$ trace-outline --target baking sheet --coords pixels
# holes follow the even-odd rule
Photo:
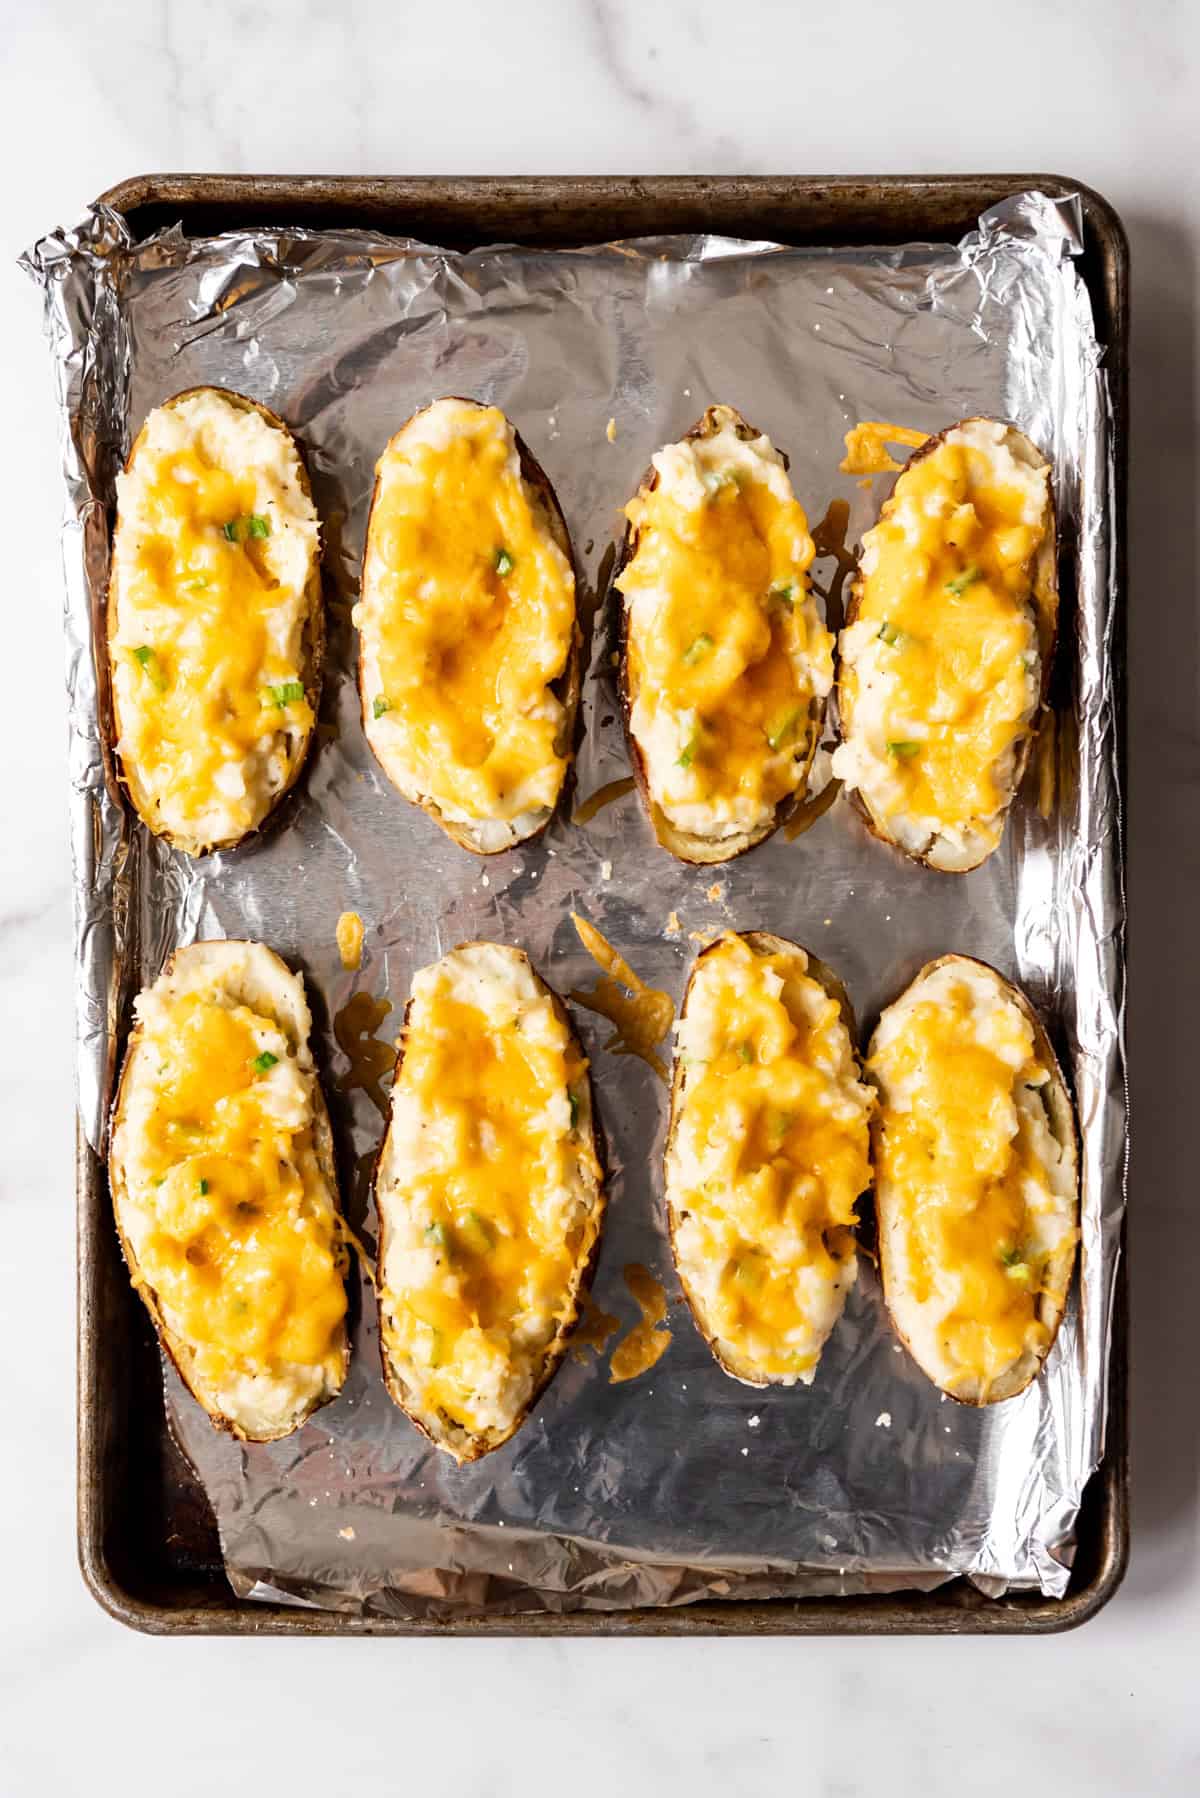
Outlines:
[[[893,1345],[866,1265],[811,1390],[753,1394],[714,1367],[678,1299],[656,1210],[665,1094],[643,1064],[605,1054],[606,1025],[576,1013],[592,1056],[615,1176],[596,1299],[628,1327],[638,1313],[622,1271],[632,1261],[656,1270],[671,1295],[669,1350],[641,1381],[610,1386],[604,1357],[571,1358],[515,1443],[471,1469],[444,1468],[381,1391],[371,1295],[364,1294],[351,1379],[343,1396],[287,1444],[248,1449],[220,1440],[175,1383],[167,1392],[173,1423],[213,1501],[235,1590],[401,1614],[439,1608],[678,1602],[705,1593],[823,1592],[928,1585],[962,1571],[992,1592],[1011,1582],[1064,1590],[1079,1493],[1102,1448],[1104,1376],[1122,1189],[1125,1119],[1119,1024],[1122,962],[1106,518],[1109,496],[1106,398],[1086,293],[1074,272],[1080,228],[1074,203],[1022,195],[989,213],[963,246],[824,253],[692,238],[556,254],[494,249],[457,257],[357,233],[260,232],[187,242],[172,232],[132,249],[119,216],[97,208],[77,231],[46,238],[26,260],[45,285],[66,433],[69,668],[79,894],[81,1100],[90,1137],[98,1141],[123,995],[152,976],[175,941],[206,934],[259,934],[307,969],[333,1080],[346,1072],[328,1025],[356,985],[402,1008],[411,969],[474,933],[520,941],[561,991],[595,980],[566,913],[586,911],[650,983],[680,995],[696,931],[762,925],[798,937],[839,967],[866,1024],[927,956],[952,948],[993,959],[1048,1010],[1073,1071],[1084,1128],[1084,1276],[1045,1379],[1015,1403],[978,1415],[944,1403]],[[729,399],[791,453],[795,488],[814,521],[834,495],[850,501],[853,542],[887,490],[838,476],[842,431],[863,416],[934,428],[975,409],[1008,414],[1056,456],[1069,610],[1061,667],[1061,800],[1050,825],[1022,804],[997,857],[963,881],[940,879],[888,855],[840,804],[794,845],[779,840],[721,871],[683,870],[653,846],[632,797],[602,810],[584,830],[560,821],[542,844],[482,866],[462,855],[378,776],[355,721],[349,617],[375,454],[413,405],[452,390],[503,404],[554,480],[594,588],[627,498],[655,446],[682,432],[712,399]],[[234,385],[282,411],[306,445],[327,533],[333,628],[324,738],[299,799],[263,843],[195,867],[129,828],[105,790],[88,619],[103,582],[113,471],[148,407],[198,380]],[[625,772],[602,619],[586,695],[579,795]],[[351,1218],[371,1232],[362,1168],[381,1127],[367,1095],[333,1095]],[[332,927],[346,906],[367,919],[368,955],[361,977],[340,971]]]

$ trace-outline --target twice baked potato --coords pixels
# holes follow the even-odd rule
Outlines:
[[[729,406],[711,406],[681,441],[659,450],[627,512],[627,528],[612,579],[621,593],[620,674],[622,710],[634,773],[657,840],[682,861],[705,864],[727,861],[768,838],[803,798],[833,677],[833,640],[816,610],[807,574],[815,551],[805,515],[791,488],[787,458]]]
[[[521,951],[505,945],[471,941],[415,974],[396,1066],[391,1115],[377,1167],[375,1189],[379,1226],[378,1284],[384,1378],[390,1395],[436,1446],[463,1463],[491,1451],[514,1435],[561,1362],[598,1247],[605,1202],[588,1067],[561,1000],[548,988]]]
[[[460,398],[442,398],[413,414],[387,445],[380,459],[367,532],[360,599],[353,612],[360,635],[359,680],[365,736],[386,774],[404,796],[429,813],[459,846],[483,856],[538,836],[553,814],[569,767],[579,692],[581,642],[572,551],[566,525],[550,482],[507,418],[497,408]]]
[[[342,1388],[348,1366],[344,1248],[331,1129],[310,1047],[311,1019],[301,980],[265,945],[213,940],[178,949],[154,984],[140,994],[115,1106],[108,1166],[116,1226],[134,1286],[149,1310],[164,1350],[215,1425],[248,1442],[286,1437]]]
[[[118,773],[138,814],[150,830],[192,856],[236,845],[262,825],[297,779],[314,735],[324,638],[319,526],[303,461],[288,427],[264,406],[231,391],[205,386],[182,392],[148,414],[117,482],[117,511],[107,609],[107,642]]]
[[[1016,426],[987,418],[969,418],[932,437],[911,455],[863,546],[840,644],[839,704],[842,740],[833,756],[833,773],[850,789],[872,832],[931,868],[962,873],[981,864],[997,847],[1028,761],[1048,689],[1058,610],[1056,530],[1050,463]]]
[[[665,1165],[665,1194],[671,1242],[680,1282],[698,1328],[724,1371],[752,1386],[809,1384],[857,1273],[855,1240],[856,1202],[870,1186],[869,1125],[874,1093],[861,1079],[849,1001],[835,976],[801,947],[771,933],[727,933],[700,954],[691,973],[678,1025]]]
[[[885,1300],[896,1331],[924,1373],[949,1396],[974,1406],[999,1402],[1023,1392],[1046,1361],[1063,1318],[1078,1236],[1078,1165],[1074,1113],[1064,1078],[1041,1021],[1025,996],[988,965],[956,954],[929,963],[881,1015],[865,1068],[880,1092],[873,1143],[880,1261]]]

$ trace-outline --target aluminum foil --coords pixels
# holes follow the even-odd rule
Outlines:
[[[367,1167],[383,1125],[370,1091],[352,1086],[331,1025],[356,989],[391,1002],[380,1036],[393,1040],[413,970],[464,938],[487,935],[522,945],[559,992],[592,987],[597,973],[569,921],[572,908],[592,919],[647,982],[679,999],[698,940],[724,926],[773,929],[807,944],[842,973],[865,1029],[925,960],[952,949],[983,957],[1021,983],[1048,1016],[1077,1095],[1083,1143],[1082,1273],[1046,1371],[1020,1399],[978,1413],[944,1401],[896,1345],[867,1259],[811,1389],[750,1391],[713,1363],[681,1300],[664,1235],[659,1176],[668,1095],[646,1064],[607,1052],[608,1025],[578,1008],[611,1155],[610,1209],[594,1296],[625,1333],[640,1315],[623,1270],[641,1263],[666,1285],[670,1347],[642,1379],[612,1384],[607,1350],[574,1353],[512,1443],[463,1470],[432,1449],[385,1396],[370,1286],[358,1279],[352,1370],[343,1395],[285,1443],[245,1447],[218,1436],[172,1375],[167,1414],[216,1511],[229,1578],[239,1593],[390,1614],[669,1604],[708,1594],[756,1595],[929,1587],[962,1573],[986,1590],[1066,1588],[1081,1490],[1100,1459],[1126,1144],[1120,817],[1111,672],[1110,419],[1088,297],[1075,266],[1082,240],[1077,204],[1026,192],[990,211],[962,244],[826,251],[698,236],[541,253],[501,246],[460,254],[363,233],[260,230],[189,240],[176,228],[134,245],[122,217],[102,207],[30,250],[25,266],[43,286],[63,420],[68,668],[77,910],[79,1102],[88,1139],[99,1148],[127,1001],[178,943],[213,934],[262,937],[306,972],[343,1160],[345,1207],[369,1248],[374,1240]],[[848,501],[853,546],[889,488],[839,474],[845,429],[868,417],[934,430],[971,412],[1009,416],[1055,459],[1067,605],[1057,682],[1057,797],[1046,820],[1024,795],[997,854],[965,879],[929,874],[874,843],[842,800],[795,842],[783,836],[720,870],[686,869],[656,847],[632,794],[580,825],[561,816],[541,842],[481,864],[392,791],[368,752],[357,717],[350,618],[376,456],[413,408],[444,392],[493,400],[511,416],[556,485],[598,613],[586,689],[576,803],[627,772],[610,662],[612,598],[604,593],[621,511],[657,446],[680,436],[711,401],[730,401],[790,453],[795,490],[814,522],[834,497]],[[149,408],[198,382],[236,387],[282,413],[304,445],[325,530],[330,652],[320,740],[298,794],[263,840],[195,864],[129,823],[106,771],[93,628],[106,577],[114,472]],[[362,972],[342,970],[333,929],[348,908],[368,927]]]

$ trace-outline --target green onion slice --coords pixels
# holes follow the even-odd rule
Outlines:
[[[266,539],[270,534],[270,521],[265,516],[252,514],[237,517],[227,522],[222,528],[222,533],[226,540],[235,543],[242,543],[252,539]]]
[[[282,708],[293,702],[302,701],[305,696],[305,689],[302,681],[294,680],[275,685],[269,685],[267,691],[274,704]]]

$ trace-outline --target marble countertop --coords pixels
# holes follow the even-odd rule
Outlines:
[[[1200,1715],[1193,1692],[1200,1641],[1200,1417],[1192,1382],[1200,1245],[1195,1209],[1188,1018],[1200,1005],[1200,962],[1188,933],[1200,909],[1198,619],[1197,317],[1200,10],[1179,4],[1013,0],[998,14],[939,1],[819,10],[774,0],[708,5],[462,0],[455,13],[393,5],[108,3],[80,0],[19,8],[8,0],[0,88],[0,148],[9,272],[0,287],[9,423],[0,440],[8,540],[6,699],[0,714],[6,848],[0,873],[0,1091],[2,1099],[0,1306],[11,1367],[0,1396],[8,1465],[0,1494],[8,1605],[0,1646],[0,1792],[17,1795],[244,1789],[343,1791],[361,1779],[489,1798],[512,1792],[750,1792],[944,1794],[1034,1791],[1183,1794],[1200,1788]],[[1124,1589],[1082,1632],[1045,1640],[484,1643],[159,1641],[124,1632],[83,1591],[74,1551],[71,967],[60,624],[58,454],[37,294],[11,265],[19,250],[123,176],[160,168],[384,173],[799,172],[1048,168],[1104,191],[1125,217],[1134,257],[1129,753],[1133,1162],[1134,1554]]]

